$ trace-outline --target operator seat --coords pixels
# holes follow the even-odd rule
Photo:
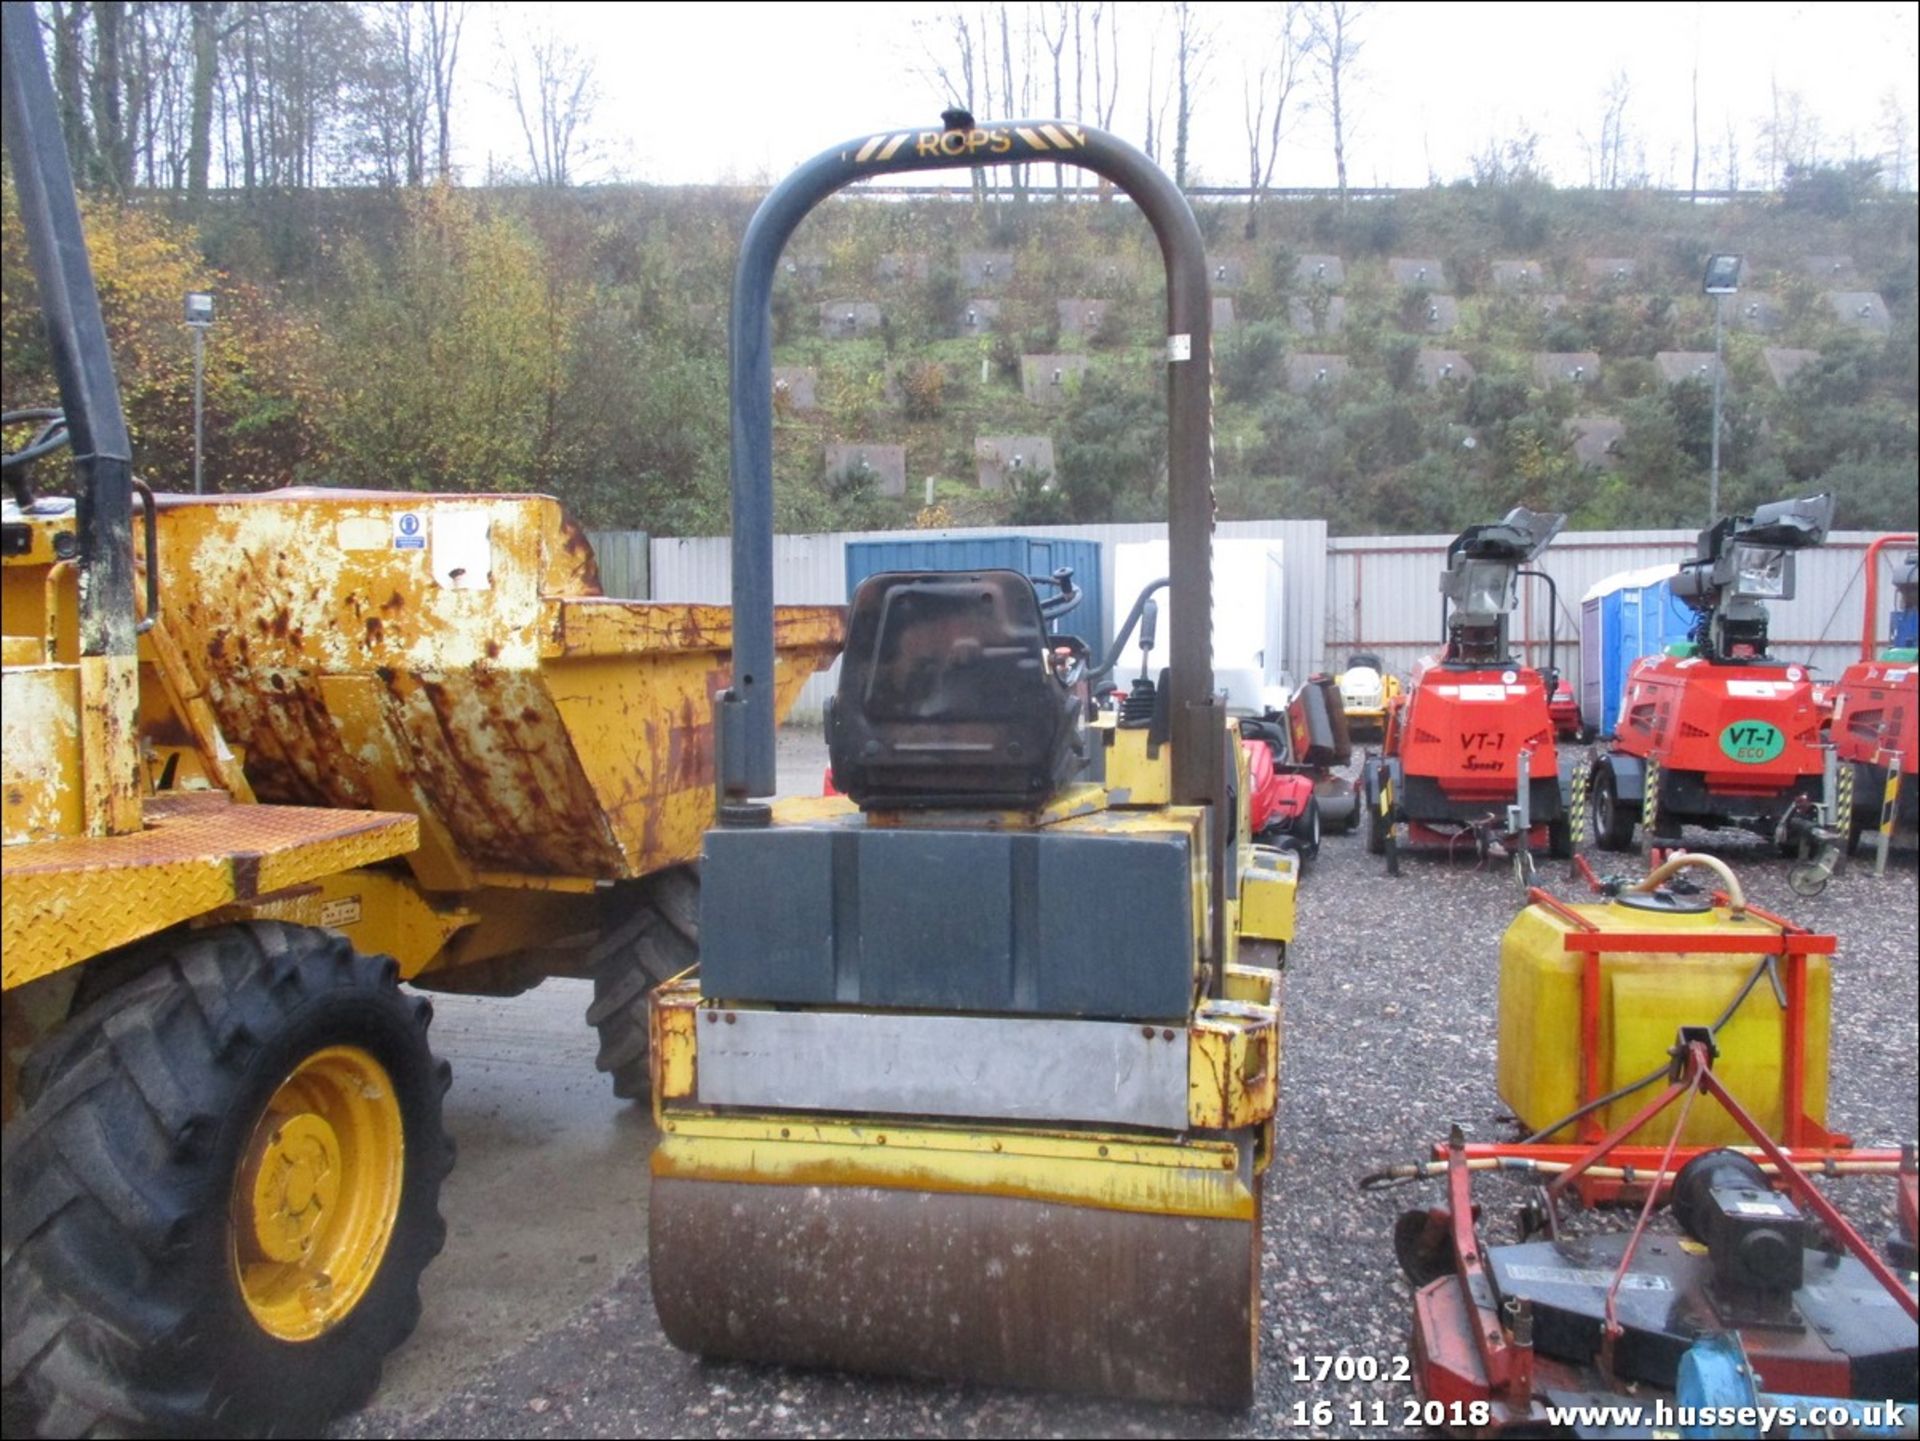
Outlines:
[[[837,693],[826,709],[826,731],[835,786],[865,810],[942,807],[1038,808],[1064,785],[1086,760],[1085,714],[1084,647],[1072,637],[1048,635],[1033,581],[1013,570],[972,572],[892,572],[870,576],[858,586],[852,601]]]

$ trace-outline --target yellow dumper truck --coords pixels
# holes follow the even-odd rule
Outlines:
[[[61,390],[61,409],[29,416],[33,438],[7,458],[4,520],[4,847],[0,847],[4,940],[4,1386],[46,1433],[297,1431],[364,1399],[418,1315],[418,1276],[443,1244],[437,1193],[453,1158],[440,1118],[447,1073],[427,1044],[430,1003],[399,984],[508,995],[552,975],[593,976],[602,1065],[624,1096],[646,1089],[647,991],[695,957],[696,859],[714,803],[713,695],[732,681],[728,609],[602,597],[590,544],[553,499],[530,496],[298,491],[231,497],[159,496],[137,480],[31,7],[4,10],[6,135]],[[776,617],[775,707],[784,715],[809,675],[837,655],[844,621],[837,607],[788,608]],[[73,497],[35,493],[34,460],[71,449],[39,470]]]

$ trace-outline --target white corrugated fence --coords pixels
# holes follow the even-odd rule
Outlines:
[[[1323,521],[1223,522],[1219,536],[1280,541],[1286,573],[1284,665],[1296,678],[1341,665],[1352,650],[1372,651],[1402,675],[1438,641],[1441,620],[1438,579],[1450,535],[1329,539]],[[1864,600],[1863,560],[1872,532],[1836,532],[1822,548],[1799,553],[1796,599],[1773,606],[1774,654],[1806,663],[1817,675],[1835,677],[1857,654]],[[1113,543],[1164,538],[1165,524],[1146,523],[963,530],[777,535],[774,550],[775,596],[782,603],[845,603],[845,546],[851,540],[975,538],[1012,534],[1083,539],[1102,543],[1106,629],[1132,600],[1114,594]],[[648,538],[637,532],[593,533],[607,592],[671,601],[727,602],[730,588],[730,551],[727,537]],[[1578,687],[1579,604],[1593,583],[1617,573],[1687,558],[1695,552],[1694,531],[1563,532],[1538,566],[1553,578],[1559,589],[1558,631],[1561,672]],[[1527,659],[1545,664],[1549,608],[1545,585],[1525,581],[1513,635]],[[793,714],[801,722],[816,721],[837,679],[837,667],[811,680]],[[1882,634],[1890,594],[1883,582],[1875,633]]]

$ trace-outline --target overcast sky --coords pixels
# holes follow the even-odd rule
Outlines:
[[[1349,100],[1349,178],[1354,185],[1417,185],[1460,177],[1490,141],[1536,131],[1540,158],[1558,185],[1586,184],[1606,89],[1623,69],[1631,85],[1624,123],[1653,183],[1686,184],[1691,157],[1692,69],[1698,60],[1703,187],[1724,184],[1728,131],[1738,149],[1741,183],[1764,181],[1763,129],[1778,96],[1796,95],[1819,126],[1822,158],[1888,154],[1902,133],[1912,185],[1920,82],[1920,8],[1912,3],[1412,3],[1384,0],[1364,18],[1360,75]],[[578,178],[677,183],[769,181],[846,137],[935,119],[944,99],[932,82],[926,47],[952,10],[938,5],[856,3],[706,4],[559,3],[476,5],[462,49],[460,146],[465,176],[478,182],[494,168],[526,169],[525,147],[502,84],[504,58],[549,26],[594,58],[600,96],[587,136],[593,153]],[[1200,4],[1216,32],[1195,120],[1194,181],[1245,184],[1243,66],[1272,28],[1270,5]],[[1124,3],[1119,27],[1124,86],[1114,128],[1136,144],[1143,140],[1147,65],[1162,6]],[[1317,96],[1304,94],[1273,180],[1276,185],[1332,185],[1330,129]]]

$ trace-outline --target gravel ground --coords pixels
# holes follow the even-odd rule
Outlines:
[[[1408,1348],[1409,1292],[1391,1256],[1390,1229],[1400,1210],[1437,1199],[1437,1184],[1362,1197],[1354,1179],[1377,1164],[1418,1157],[1456,1121],[1474,1138],[1509,1138],[1515,1128],[1493,1089],[1497,942],[1520,900],[1509,868],[1410,856],[1392,880],[1355,835],[1330,838],[1302,887],[1300,922],[1287,979],[1285,1058],[1276,1163],[1266,1181],[1262,1365],[1256,1405],[1246,1416],[1096,1402],[957,1386],[903,1383],[694,1360],[666,1344],[651,1308],[644,1265],[426,1415],[368,1411],[350,1420],[340,1435],[727,1435],[982,1436],[1395,1435],[1405,1385],[1292,1383],[1294,1358],[1403,1356]],[[1837,933],[1832,1120],[1864,1143],[1897,1143],[1920,1133],[1916,1085],[1917,892],[1914,853],[1898,851],[1884,880],[1859,865],[1813,902],[1794,898],[1769,847],[1737,840],[1721,845],[1758,905]],[[1841,1202],[1877,1235],[1886,1223],[1888,1188],[1857,1181],[1842,1188]],[[1344,1421],[1349,1401],[1385,1401],[1389,1424],[1357,1432]],[[1317,1429],[1300,1421],[1295,1406],[1330,1401],[1343,1423]],[[1484,1187],[1490,1223],[1502,1228],[1509,1209],[1496,1181]],[[1562,866],[1549,867],[1541,882],[1571,896]],[[1638,870],[1623,858],[1590,853],[1598,869]],[[802,770],[813,761],[799,740],[782,749]]]

